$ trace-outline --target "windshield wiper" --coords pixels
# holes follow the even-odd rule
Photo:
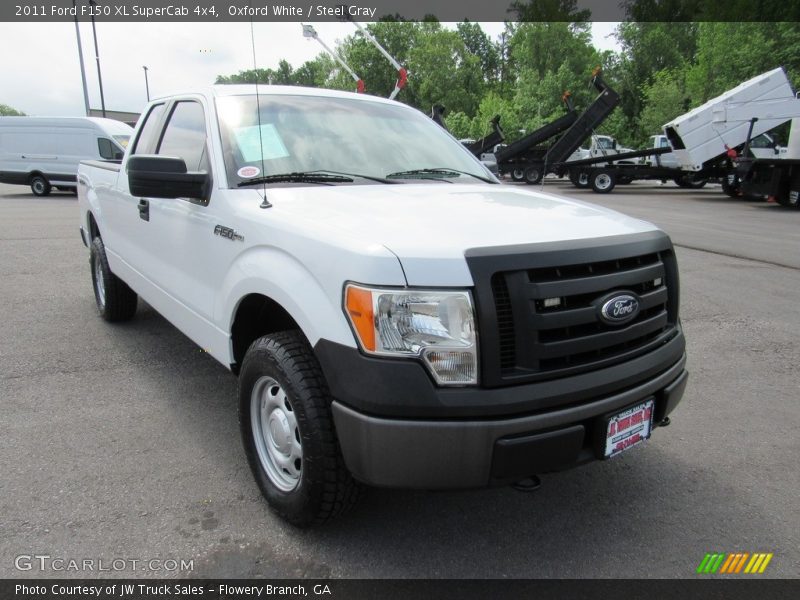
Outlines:
[[[402,171],[388,174],[386,178],[412,178],[416,177],[424,179],[433,179],[447,181],[448,177],[467,175],[488,183],[496,183],[485,177],[469,172],[451,168],[439,167],[441,168],[430,168]],[[424,177],[431,174],[434,177]]]
[[[248,186],[262,184],[289,182],[326,184],[337,183],[347,183],[355,181],[352,177],[321,172],[291,172],[293,173],[274,174],[250,179],[237,183],[238,187]]]
[[[376,176],[368,175],[324,169],[319,170],[311,171],[307,173],[320,174],[333,174],[345,176],[365,179],[387,184],[398,184],[402,182]]]

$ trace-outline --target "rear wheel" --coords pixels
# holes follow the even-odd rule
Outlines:
[[[525,176],[525,171],[522,169],[514,169],[510,172],[511,178],[512,180],[518,182],[523,180]]]
[[[526,183],[532,185],[538,184],[542,179],[542,172],[540,168],[535,166],[533,166],[526,169],[524,175]]]
[[[245,452],[255,479],[272,509],[288,521],[300,527],[320,524],[346,511],[359,499],[362,488],[351,476],[345,465],[336,435],[331,409],[332,398],[316,358],[305,337],[298,331],[285,331],[258,338],[249,348],[242,363],[239,381],[239,420]]]
[[[731,198],[740,198],[740,183],[735,173],[730,173],[722,179],[721,185],[723,192]]]
[[[32,191],[34,195],[39,196],[46,196],[50,194],[52,188],[50,183],[44,176],[40,175],[34,175],[30,180],[30,186]]]
[[[708,178],[699,178],[693,175],[686,174],[674,178],[674,182],[680,187],[688,189],[699,189],[705,186],[708,181]]]
[[[569,173],[569,178],[572,184],[576,187],[583,189],[588,188],[590,185],[588,172],[583,170],[571,169]]]
[[[614,189],[616,182],[616,177],[614,173],[605,169],[597,169],[591,173],[590,180],[593,191],[602,194],[610,193]]]
[[[137,294],[124,282],[111,272],[101,237],[95,237],[90,246],[90,265],[93,285],[97,306],[101,316],[109,322],[114,322],[130,320],[135,314],[137,306]]]

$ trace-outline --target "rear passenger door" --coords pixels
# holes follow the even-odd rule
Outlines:
[[[140,218],[137,206],[140,198],[131,197],[125,163],[123,163],[114,186],[97,192],[101,200],[101,232],[112,269],[120,273],[129,266],[139,273],[147,273],[147,264],[154,258],[146,250],[139,247],[148,234],[147,223]],[[152,106],[143,119],[142,124],[138,129],[129,154],[150,154],[154,153],[160,138],[167,106],[164,102]]]

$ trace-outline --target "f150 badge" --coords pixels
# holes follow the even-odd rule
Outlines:
[[[234,229],[220,225],[216,225],[214,229],[214,234],[232,241],[244,241],[244,236],[236,232]]]
[[[631,321],[638,315],[640,308],[639,299],[634,295],[630,293],[616,293],[602,303],[599,311],[601,320],[612,325],[619,325]]]

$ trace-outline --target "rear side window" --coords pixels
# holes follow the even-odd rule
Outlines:
[[[181,101],[176,104],[171,114],[158,150],[159,155],[183,157],[188,171],[208,171],[208,160],[206,152],[206,129],[204,112],[202,107],[198,102],[190,101]]]
[[[141,128],[133,149],[132,154],[153,153],[159,132],[160,118],[164,109],[164,103],[153,106],[145,118],[144,124]]]

